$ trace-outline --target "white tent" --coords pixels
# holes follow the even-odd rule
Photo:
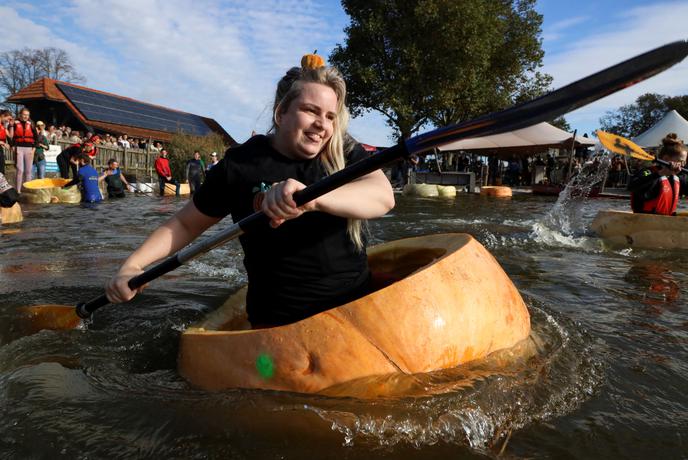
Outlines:
[[[688,121],[681,116],[676,110],[672,110],[665,115],[662,119],[653,126],[632,140],[640,146],[649,148],[661,146],[663,137],[672,132],[677,134],[679,139],[684,141],[688,141]]]
[[[501,134],[461,140],[440,146],[439,151],[466,150],[485,150],[512,149],[516,151],[532,152],[534,148],[570,148],[573,135],[546,122],[538,124],[525,128]],[[576,146],[594,146],[595,140],[581,136],[576,136]]]

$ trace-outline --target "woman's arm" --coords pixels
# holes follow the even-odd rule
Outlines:
[[[125,302],[134,297],[142,288],[132,291],[127,284],[131,278],[143,272],[145,267],[176,252],[191,242],[208,228],[218,222],[219,218],[209,217],[199,211],[190,200],[188,204],[166,222],[154,231],[138,249],[127,258],[116,275],[111,278],[106,285],[106,293],[109,300],[114,303]]]
[[[293,179],[278,183],[267,192],[261,206],[261,210],[271,219],[271,226],[276,227],[287,220],[299,217],[303,212],[312,211],[319,211],[347,218],[368,219],[382,216],[395,206],[395,202],[391,185],[382,171],[377,170],[338,188],[300,207],[296,206],[292,196],[296,191],[304,189],[305,185]]]

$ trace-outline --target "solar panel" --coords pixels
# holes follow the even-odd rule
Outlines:
[[[104,122],[173,133],[181,132],[201,136],[213,132],[199,116],[175,111],[113,96],[57,83],[58,87],[65,95],[88,120]]]

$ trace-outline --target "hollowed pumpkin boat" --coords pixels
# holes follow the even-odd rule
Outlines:
[[[591,226],[592,230],[603,240],[605,245],[614,248],[621,248],[628,247],[642,249],[688,249],[688,214],[680,213],[676,216],[668,216],[652,214],[635,213],[628,211],[603,210],[598,213]]]
[[[81,194],[78,187],[74,186],[66,189],[62,189],[63,186],[70,182],[70,179],[54,178],[47,178],[43,179],[37,179],[23,183],[21,198],[24,202],[36,204],[61,203],[79,203],[81,200]]]
[[[312,393],[358,378],[401,372],[410,374],[426,372],[453,367],[513,346],[530,334],[529,313],[519,293],[493,256],[478,242],[468,234],[439,234],[395,241],[368,248],[368,258],[375,285],[370,294],[346,304],[285,326],[252,330],[245,320],[245,287],[240,290],[201,323],[186,330],[181,337],[178,364],[180,374],[194,386],[208,390],[220,390],[232,388],[256,388]]]

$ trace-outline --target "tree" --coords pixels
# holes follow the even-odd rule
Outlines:
[[[350,107],[354,116],[370,110],[382,113],[398,138],[408,138],[426,124],[441,126],[462,121],[487,112],[503,108],[519,100],[539,93],[550,84],[551,77],[537,72],[543,56],[539,37],[542,18],[534,9],[535,0],[343,0],[342,4],[351,21],[345,30],[347,36],[345,44],[337,44],[329,60],[342,71],[347,81]]]
[[[558,128],[568,132],[571,132],[572,130],[568,122],[565,118],[565,117],[561,116],[549,122],[552,125]]]
[[[0,96],[3,101],[24,87],[44,77],[75,83],[85,83],[85,78],[77,72],[67,52],[61,49],[49,47],[41,49],[31,49],[27,48],[0,53]]]
[[[222,157],[228,146],[225,143],[223,137],[216,133],[212,133],[204,136],[196,136],[179,132],[173,136],[167,145],[167,149],[169,154],[169,160],[173,178],[181,182],[185,181],[185,174],[186,162],[192,158],[194,151],[198,150],[201,154],[204,161],[207,161],[209,153],[216,152]]]
[[[647,93],[638,97],[634,103],[620,107],[617,111],[608,111],[600,120],[601,129],[624,137],[633,137],[648,129],[660,120],[666,112],[665,96],[654,93]]]
[[[675,110],[685,118],[688,117],[688,95],[676,96],[671,97],[654,93],[647,93],[638,97],[634,103],[620,107],[617,111],[608,111],[600,120],[601,129],[626,137],[634,137],[645,131],[661,120],[668,111]]]

